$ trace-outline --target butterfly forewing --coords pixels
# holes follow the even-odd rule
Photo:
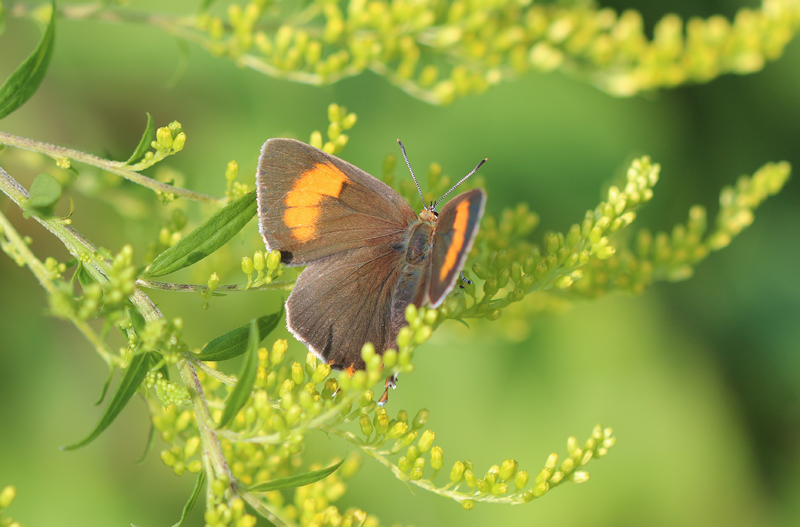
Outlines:
[[[430,305],[437,308],[453,288],[474,241],[485,208],[486,194],[482,189],[474,189],[457,196],[447,203],[438,217],[434,240],[433,252],[430,263],[428,283],[428,297]]]
[[[258,199],[259,229],[269,250],[281,250],[284,262],[290,265],[303,265],[340,252],[360,247],[391,243],[417,216],[401,196],[387,185],[351,164],[301,142],[290,139],[269,139],[262,148],[256,180]]]

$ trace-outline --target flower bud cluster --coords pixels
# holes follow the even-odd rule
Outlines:
[[[209,487],[211,491],[206,506],[204,517],[206,527],[254,527],[258,524],[257,517],[246,512],[245,502],[240,496],[233,496],[230,491],[231,483],[227,477],[223,476],[210,482]]]
[[[386,368],[391,373],[410,371],[414,348],[429,336],[437,315],[436,310],[411,307],[405,315],[409,324],[398,340],[399,351],[390,350],[382,356],[377,354],[373,345],[367,344],[361,349],[365,370],[344,372],[334,378],[330,365],[319,361],[315,355],[308,353],[303,363],[287,361],[288,342],[282,339],[276,340],[271,349],[262,348],[257,351],[258,364],[252,395],[225,430],[218,432],[223,453],[236,480],[247,486],[300,472],[307,430],[318,428],[331,432],[338,430],[337,425],[356,421],[369,443],[389,455],[405,454],[405,459],[414,459],[408,471],[411,478],[421,478],[424,470],[438,471],[443,466],[442,449],[434,444],[435,433],[423,429],[430,413],[422,409],[412,419],[401,409],[393,419],[377,401],[374,390],[383,385],[381,372]],[[348,525],[357,520],[357,525],[379,525],[377,519],[355,509],[342,513],[333,504],[345,491],[344,481],[358,469],[358,457],[351,456],[334,474],[315,483],[294,489],[294,498],[286,504],[282,493],[270,492],[265,495],[266,500],[280,508],[285,517],[306,525]],[[219,381],[220,375],[211,375],[201,370],[198,374],[212,410],[212,419],[218,420],[221,415],[222,402],[230,389]],[[176,461],[188,462],[170,449]],[[214,368],[216,364],[209,362],[205,365]],[[169,440],[179,435],[174,431]]]
[[[357,117],[355,113],[347,113],[346,108],[333,102],[328,108],[328,115],[329,125],[326,132],[328,139],[323,145],[322,133],[319,131],[312,132],[309,142],[310,145],[323,150],[330,154],[338,154],[346,145],[349,140],[349,136],[343,132],[351,129],[357,123]]]
[[[155,385],[156,389],[156,395],[163,406],[175,405],[179,406],[191,404],[191,395],[188,389],[181,384],[172,382],[165,378],[161,372],[149,371],[145,379],[145,386],[149,388]]]
[[[331,365],[321,363],[312,353],[308,354],[304,363],[286,361],[287,340],[277,339],[270,348],[258,349],[258,363],[252,395],[228,427],[233,434],[225,437],[222,443],[223,451],[230,462],[231,473],[241,482],[248,485],[288,475],[296,471],[303,448],[305,432],[317,422],[325,424],[327,417],[334,418],[348,413],[353,405],[355,396],[342,389],[336,379],[330,377]],[[351,379],[345,376],[351,384],[366,383],[367,372],[361,371]],[[206,393],[209,398],[219,391],[214,389],[220,384],[209,383],[204,375],[202,381],[207,387]],[[222,410],[214,410],[211,417],[218,420]],[[251,442],[243,440],[255,437],[261,440]],[[334,484],[328,477],[325,484]]]
[[[2,226],[0,226],[0,249],[8,255],[17,265],[21,267],[26,265],[25,259],[20,253],[16,246],[7,239],[3,230]]]
[[[441,9],[423,2],[396,2],[389,4],[380,0],[365,0],[341,5],[329,2],[308,4],[267,31],[257,24],[264,11],[264,1],[229,5],[226,20],[203,13],[194,22],[201,41],[213,54],[230,56],[237,63],[275,77],[311,84],[326,84],[371,68],[410,94],[432,103],[447,104],[462,96],[481,93],[496,84],[529,71],[581,70],[603,90],[621,96],[693,82],[706,82],[724,73],[748,74],[762,69],[766,60],[777,60],[800,26],[800,8],[794,0],[772,0],[759,9],[741,8],[732,21],[717,14],[707,19],[693,18],[686,23],[676,15],[668,14],[656,23],[652,38],[648,38],[641,14],[631,9],[621,13],[589,3],[525,3],[503,0],[488,3],[456,1]]]
[[[321,506],[326,500],[316,500],[309,498],[300,505],[288,505],[286,510],[290,513],[289,518],[298,520],[299,525],[313,527],[379,527],[380,523],[377,517],[373,516],[358,508],[351,508],[342,513],[335,505]]]
[[[275,279],[284,275],[284,266],[281,262],[281,253],[277,250],[271,251],[256,251],[252,258],[249,256],[243,256],[241,263],[241,269],[247,276],[247,283],[244,288],[257,287],[270,283]]]
[[[307,469],[300,470],[306,431],[318,426],[356,419],[359,414],[373,412],[377,407],[371,386],[380,381],[381,360],[370,344],[361,352],[367,368],[350,375],[343,373],[338,380],[333,377],[330,365],[320,362],[312,353],[308,353],[304,362],[288,362],[286,358],[288,347],[287,340],[277,339],[271,349],[262,348],[257,351],[258,364],[253,394],[228,427],[228,431],[220,434],[222,449],[234,477],[245,486],[291,475],[306,470],[317,470],[324,467],[313,465]],[[357,472],[360,462],[357,456],[350,456],[335,473],[317,482],[294,489],[291,501],[286,504],[284,493],[268,492],[265,497],[273,506],[279,507],[285,517],[304,525],[378,525],[377,519],[355,510],[341,512],[334,504],[346,491],[345,480]],[[213,378],[204,374],[199,377],[206,387],[206,396],[213,399],[218,393],[220,384],[211,382]],[[211,417],[218,420],[221,410],[214,410]],[[404,434],[392,434],[398,438]]]
[[[309,526],[330,526],[351,525],[355,527],[361,525],[371,525],[376,527],[380,524],[377,518],[358,509],[350,509],[344,512],[340,511],[333,503],[339,500],[344,494],[346,490],[345,480],[350,478],[358,470],[360,463],[358,456],[350,456],[338,470],[323,480],[295,489],[292,502],[286,505],[284,510],[290,518],[297,520],[300,525]],[[308,470],[318,470],[324,467],[318,464],[312,464]]]
[[[59,290],[49,296],[50,309],[54,316],[83,321],[94,319],[103,311],[112,321],[124,317],[124,310],[128,297],[133,293],[136,276],[136,269],[132,261],[133,251],[131,245],[125,245],[113,259],[106,249],[99,249],[97,253],[88,257],[106,263],[107,258],[112,260],[107,271],[107,281],[101,284],[93,280],[86,270],[79,266],[75,272],[83,287],[83,294],[76,298],[72,285],[61,282]],[[53,278],[58,277],[67,267],[63,264],[59,264],[54,258],[48,258],[44,266]]]
[[[174,364],[180,360],[183,354],[188,348],[182,338],[183,334],[183,321],[179,316],[171,320],[163,318],[145,321],[143,327],[135,328],[135,334],[129,334],[130,351],[145,352],[157,352],[166,364]],[[133,327],[132,323],[125,328]]]
[[[410,304],[406,308],[405,317],[407,325],[400,329],[397,338],[398,350],[390,349],[385,351],[382,358],[383,367],[390,369],[395,368],[399,372],[409,372],[413,371],[412,361],[415,348],[429,339],[438,318],[438,309],[420,307]],[[379,358],[378,364],[382,363]]]
[[[534,291],[569,289],[584,276],[586,266],[592,262],[608,260],[615,254],[615,248],[610,241],[610,235],[628,226],[635,218],[634,207],[653,198],[652,188],[658,179],[660,165],[652,163],[647,156],[634,161],[628,171],[624,186],[609,188],[607,201],[602,202],[593,210],[588,210],[582,222],[571,226],[567,233],[551,232],[546,234],[543,246],[532,244],[525,239],[538,226],[538,217],[524,205],[505,210],[499,220],[491,216],[485,217],[471,254],[471,273],[465,272],[466,278],[476,277],[478,283],[461,283],[439,309],[441,319],[482,317],[491,320],[500,318],[503,308],[524,298]]]
[[[691,277],[695,266],[707,257],[711,252],[726,247],[734,237],[753,222],[753,212],[766,198],[779,192],[787,181],[790,174],[790,165],[785,162],[766,164],[751,177],[741,176],[735,186],[723,188],[720,198],[720,209],[710,233],[705,207],[696,204],[689,210],[687,223],[675,225],[670,233],[660,231],[654,235],[647,229],[638,231],[633,249],[623,248],[617,255],[604,261],[594,261],[584,269],[584,277],[577,285],[575,292],[581,295],[594,297],[611,290],[622,290],[637,294],[641,293],[655,280],[679,281]]]
[[[473,509],[476,502],[511,503],[521,503],[528,502],[545,494],[549,489],[566,481],[583,482],[588,480],[589,474],[583,469],[591,460],[604,457],[616,441],[610,428],[604,429],[598,425],[594,429],[590,438],[580,447],[574,436],[568,439],[568,456],[559,463],[559,456],[554,453],[549,456],[543,469],[533,478],[526,470],[519,470],[518,462],[510,458],[497,465],[493,465],[482,475],[478,472],[470,461],[456,461],[450,470],[448,485],[439,489],[442,493],[460,502],[467,511]],[[465,491],[458,490],[462,487],[466,487]]]
[[[108,275],[108,283],[104,285],[103,298],[103,302],[106,307],[116,307],[121,305],[133,292],[137,271],[135,266],[132,261],[133,253],[133,247],[127,243],[113,259]]]
[[[179,152],[184,148],[186,140],[186,135],[183,131],[182,126],[179,122],[174,121],[167,126],[158,128],[156,132],[156,139],[149,144],[153,150],[147,151],[140,162],[131,165],[131,169],[137,171],[143,170],[155,164],[169,156],[173,155]]]
[[[593,459],[599,459],[606,456],[610,449],[615,445],[616,441],[611,428],[603,428],[598,424],[582,447],[574,436],[569,438],[567,444],[568,456],[559,462],[559,457],[555,452],[549,456],[544,467],[533,480],[533,488],[522,493],[521,497],[523,501],[528,502],[543,495],[554,487],[566,481],[577,483],[588,481],[589,473],[582,469]]]
[[[237,178],[239,174],[239,165],[234,159],[227,164],[225,175],[226,183],[226,195],[229,201],[235,200],[243,196],[252,190],[248,184],[237,181]]]
[[[197,473],[203,468],[201,442],[192,409],[181,410],[174,404],[160,406],[151,404],[152,424],[162,440],[171,447],[161,451],[161,460],[179,476],[186,472]],[[148,383],[155,377],[149,374],[147,381]]]

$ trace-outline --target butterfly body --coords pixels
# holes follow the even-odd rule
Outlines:
[[[429,206],[417,216],[405,200],[389,186],[349,163],[301,142],[289,139],[270,139],[263,146],[256,178],[259,214],[259,228],[268,250],[280,250],[285,265],[306,265],[286,303],[287,328],[313,352],[336,369],[364,369],[360,353],[364,343],[372,342],[379,354],[396,345],[397,334],[405,323],[405,311],[409,304],[439,306],[453,287],[474,239],[485,202],[485,194],[480,188],[465,192],[449,202],[438,216]]]

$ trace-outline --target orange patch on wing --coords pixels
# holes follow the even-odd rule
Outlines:
[[[453,238],[445,256],[445,261],[440,269],[439,280],[444,281],[455,266],[459,255],[464,246],[469,216],[469,201],[465,200],[457,205],[456,210],[456,214],[453,226]]]
[[[312,169],[304,173],[296,182],[285,198],[286,209],[283,218],[285,224],[293,231],[291,236],[302,242],[310,240],[316,232],[316,223],[320,213],[319,205],[324,196],[338,197],[347,178],[340,170],[330,165],[319,163]]]

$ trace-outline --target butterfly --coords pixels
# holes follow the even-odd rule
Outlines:
[[[476,236],[486,201],[485,191],[478,188],[463,193],[450,200],[438,214],[437,207],[450,192],[479,169],[486,159],[438,200],[427,206],[402,144],[398,142],[423,202],[423,208],[418,217],[407,202],[391,187],[353,165],[321,150],[293,139],[276,138],[266,141],[261,150],[256,178],[259,229],[267,249],[281,251],[281,262],[289,266],[304,266],[286,303],[286,320],[289,331],[318,357],[336,369],[357,370],[366,368],[361,356],[362,345],[371,342],[379,354],[396,346],[397,333],[406,324],[405,314],[407,305],[438,307],[454,287]]]

